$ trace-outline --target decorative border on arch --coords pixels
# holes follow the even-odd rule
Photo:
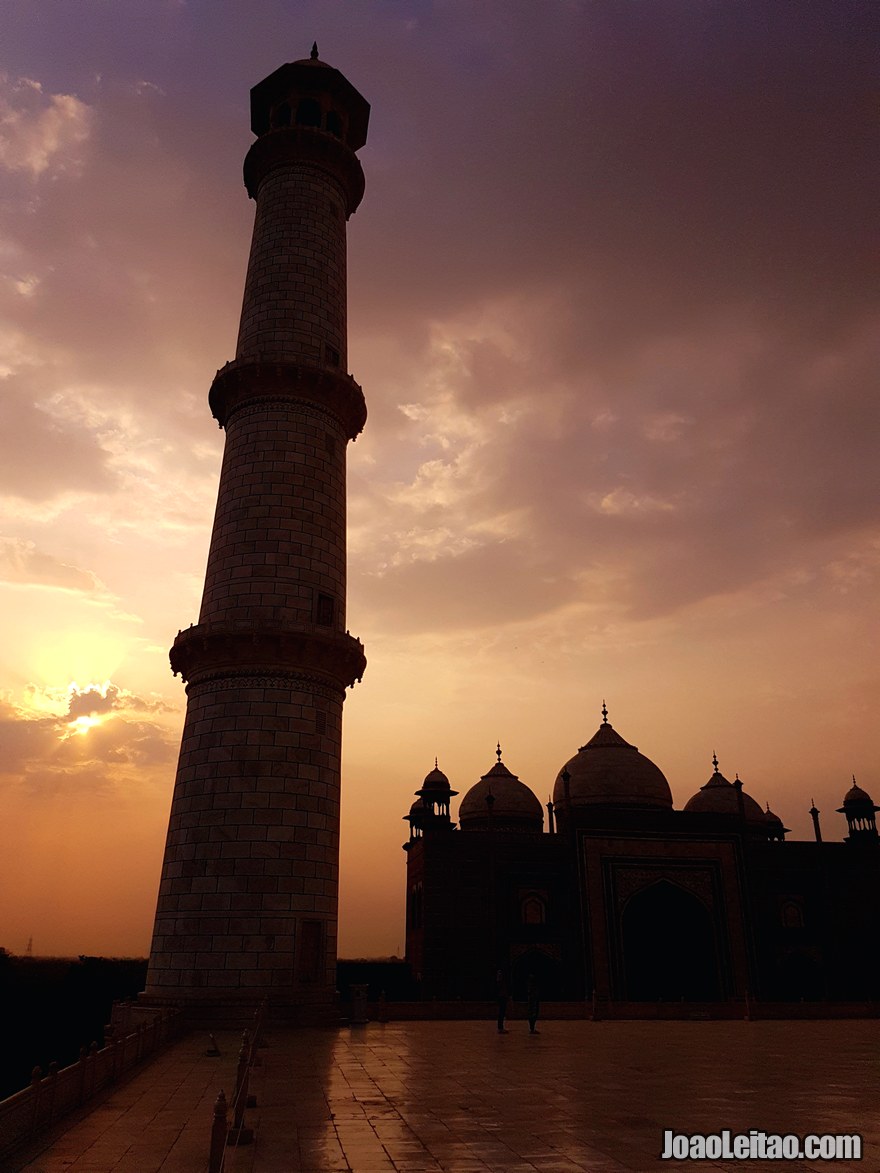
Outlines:
[[[705,908],[713,925],[719,981],[723,999],[729,996],[733,981],[730,932],[724,889],[723,863],[720,858],[694,857],[690,859],[659,856],[646,857],[612,856],[603,859],[602,863],[608,967],[614,997],[622,996],[624,981],[623,943],[621,925],[624,908],[631,897],[662,881],[679,887],[699,900]]]
[[[657,866],[645,865],[638,867],[622,865],[614,868],[614,883],[613,888],[616,913],[620,915],[631,897],[658,882],[665,881],[675,885],[695,896],[711,913],[714,908],[716,893],[712,867],[676,861],[670,864],[664,863]]]

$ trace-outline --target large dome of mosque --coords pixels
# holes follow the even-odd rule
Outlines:
[[[543,825],[543,805],[529,787],[519,780],[501,761],[499,748],[498,755],[499,759],[481,779],[467,791],[461,801],[458,814],[461,830],[492,827],[498,829],[542,831]]]
[[[603,805],[672,808],[672,796],[667,780],[659,768],[618,733],[607,720],[607,710],[603,708],[603,721],[596,733],[560,770],[556,778],[553,793],[553,803],[564,808],[569,801],[572,806]]]

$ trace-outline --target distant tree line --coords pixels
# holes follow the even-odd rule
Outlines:
[[[77,959],[17,957],[0,948],[0,1020],[3,1044],[0,1048],[0,1098],[5,1098],[28,1084],[34,1067],[39,1065],[45,1073],[50,1062],[55,1061],[62,1067],[76,1061],[81,1046],[104,1042],[103,1028],[109,1019],[113,1000],[133,997],[145,987],[147,959],[127,959],[81,956]]]

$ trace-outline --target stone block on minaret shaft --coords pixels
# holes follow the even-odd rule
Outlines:
[[[245,160],[245,184],[257,207],[235,359],[218,372],[209,395],[212,412],[227,434],[199,622],[178,634],[171,651],[171,666],[187,683],[187,709],[168,830],[145,999],[207,1009],[252,1006],[266,997],[278,1011],[307,1022],[329,1014],[335,988],[342,706],[346,689],[363,675],[364,649],[346,630],[346,445],[363,427],[367,413],[360,388],[346,372],[346,222],[363,197],[364,178],[355,152],[365,141],[369,106],[340,73],[317,59],[282,66],[251,91],[252,127],[257,136]]]

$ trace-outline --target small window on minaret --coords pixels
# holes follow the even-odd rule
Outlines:
[[[319,104],[315,99],[309,98],[304,98],[298,103],[296,114],[296,124],[301,126],[316,127],[321,127],[321,109]]]
[[[289,127],[291,120],[291,108],[288,102],[282,102],[272,113],[271,120],[271,124],[273,128]]]
[[[340,364],[340,352],[329,344],[325,344],[325,356],[326,362],[330,365],[338,367]]]
[[[323,626],[332,626],[334,622],[335,605],[335,601],[332,596],[325,594],[320,594],[317,596],[316,617],[316,624]]]

